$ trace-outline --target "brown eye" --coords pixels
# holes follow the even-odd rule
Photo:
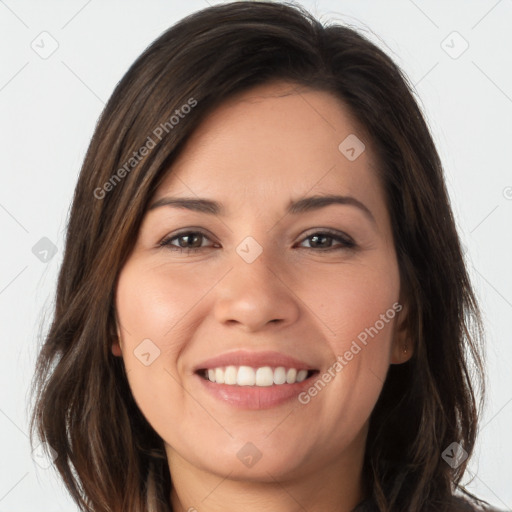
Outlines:
[[[210,239],[203,233],[199,231],[188,231],[170,236],[161,241],[159,245],[168,247],[172,250],[182,252],[196,252],[205,247],[202,243],[205,239],[208,240]],[[174,241],[178,241],[178,245],[175,244]]]
[[[352,238],[344,234],[344,233],[328,231],[323,231],[319,232],[315,232],[304,239],[303,241],[310,240],[310,247],[304,247],[308,249],[317,249],[320,251],[326,251],[347,249],[354,248],[356,245]],[[332,240],[339,242],[339,247],[332,247]]]

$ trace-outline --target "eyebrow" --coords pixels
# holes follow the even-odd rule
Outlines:
[[[375,218],[367,206],[357,199],[351,196],[327,195],[317,195],[290,202],[285,213],[289,214],[299,214],[316,210],[335,204],[347,205],[355,207],[362,211],[372,223],[376,223]],[[223,206],[218,202],[211,200],[199,198],[177,197],[163,197],[149,206],[148,211],[164,206],[186,209],[197,212],[213,215],[225,215]]]

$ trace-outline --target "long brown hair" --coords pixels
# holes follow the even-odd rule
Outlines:
[[[55,466],[81,511],[145,512],[170,510],[171,479],[162,441],[143,416],[132,397],[121,358],[112,355],[111,346],[115,330],[114,293],[119,272],[130,253],[150,199],[189,138],[208,113],[232,95],[262,83],[280,80],[331,93],[342,102],[364,129],[376,153],[379,175],[387,200],[408,313],[407,330],[416,350],[410,362],[390,367],[380,398],[371,416],[364,468],[370,495],[378,511],[451,511],[449,504],[465,470],[467,459],[455,468],[443,460],[442,453],[455,441],[471,456],[475,442],[479,404],[476,391],[484,391],[481,346],[481,319],[466,269],[445,185],[440,158],[405,75],[383,51],[352,29],[337,24],[323,25],[302,8],[288,3],[240,1],[210,7],[184,18],[154,41],[132,65],[114,91],[97,124],[80,173],[70,212],[63,263],[59,273],[53,321],[39,353],[33,384],[34,406],[31,421],[31,443],[34,433],[57,452]]]

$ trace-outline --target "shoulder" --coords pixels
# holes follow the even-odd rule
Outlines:
[[[454,511],[459,512],[506,512],[491,506],[487,503],[483,501],[464,497],[457,496],[453,498],[454,500]]]

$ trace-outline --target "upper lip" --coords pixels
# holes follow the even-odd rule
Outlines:
[[[276,367],[294,368],[298,370],[315,370],[316,368],[305,362],[293,357],[274,351],[253,352],[249,351],[238,350],[231,352],[225,353],[215,357],[210,358],[197,365],[194,369],[195,372],[206,369],[210,369],[229,366],[249,366],[255,368],[267,366]]]

